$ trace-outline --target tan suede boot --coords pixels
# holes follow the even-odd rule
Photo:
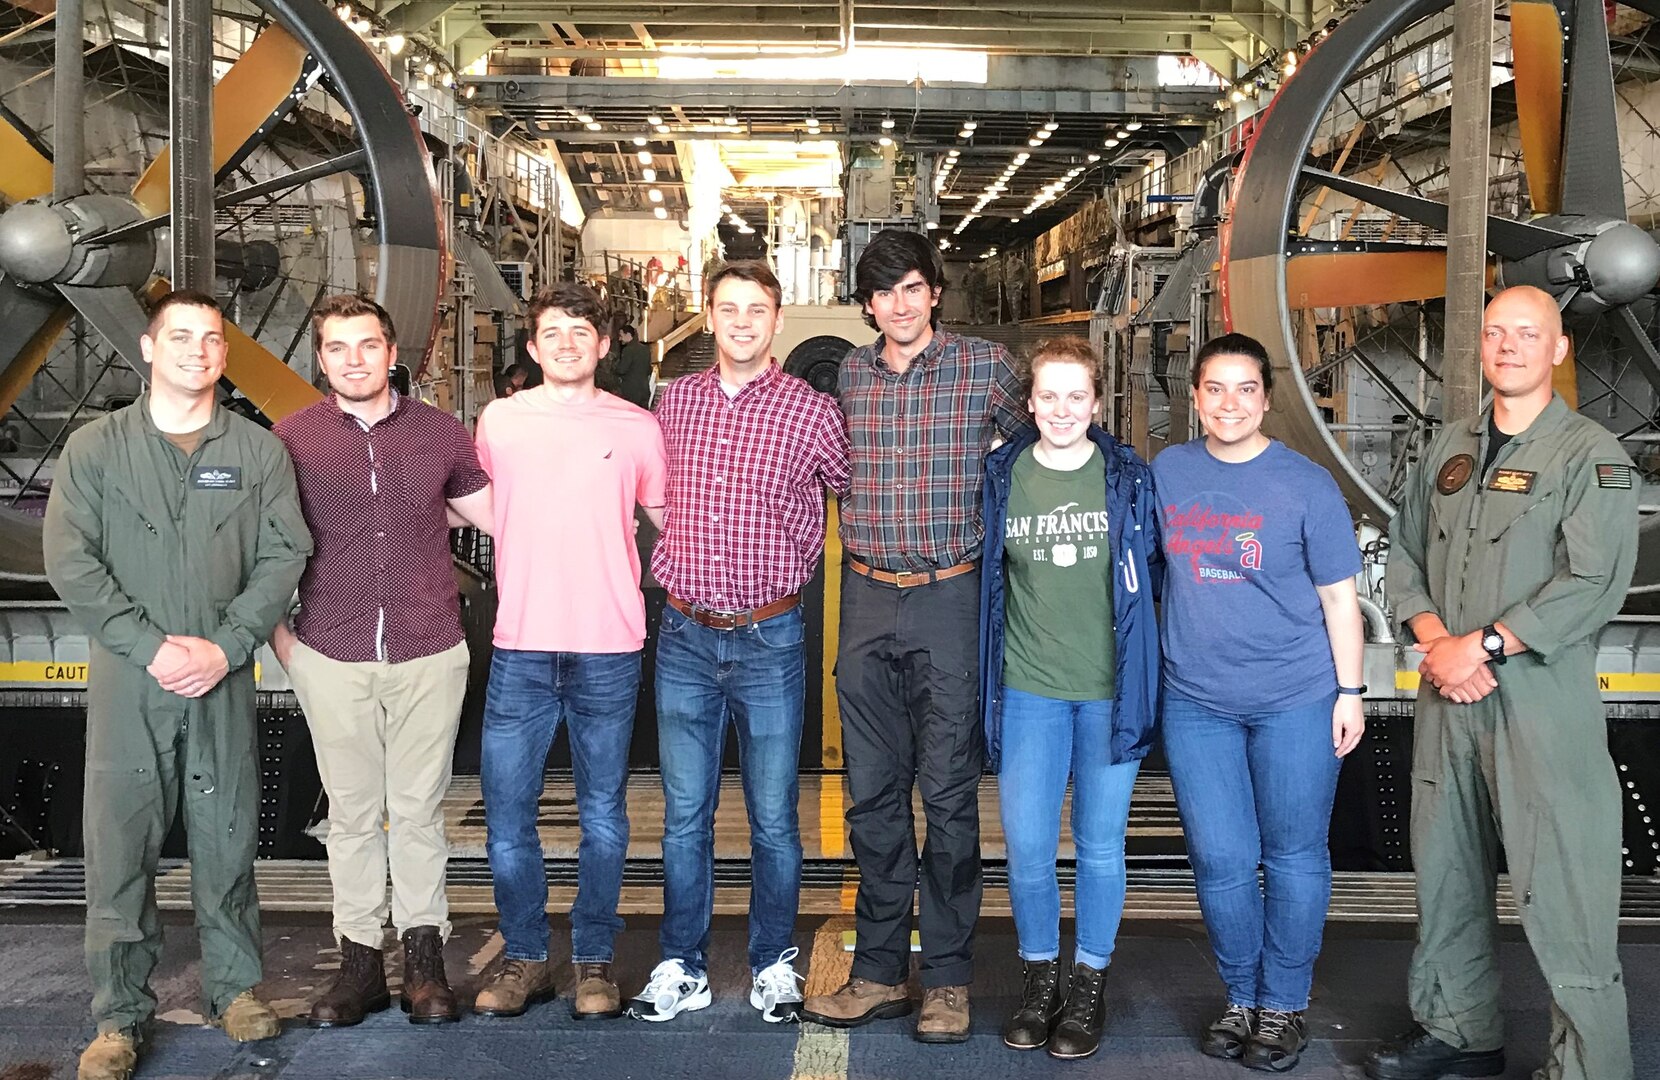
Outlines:
[[[142,1041],[129,1031],[112,1031],[99,1033],[80,1055],[77,1080],[130,1080],[136,1067]]]
[[[280,1031],[279,1018],[269,1006],[255,997],[252,990],[247,990],[236,996],[213,1023],[224,1031],[231,1040],[238,1042],[249,1042],[275,1037]]]

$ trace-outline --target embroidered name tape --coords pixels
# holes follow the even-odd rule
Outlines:
[[[215,490],[241,490],[241,471],[239,466],[215,465],[202,465],[195,468],[192,473],[192,485],[194,489]]]
[[[1534,485],[1537,473],[1530,471],[1511,469],[1499,469],[1494,472],[1492,479],[1487,486],[1488,490],[1511,493],[1526,494],[1530,493]]]

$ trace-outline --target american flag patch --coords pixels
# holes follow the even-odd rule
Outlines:
[[[1631,466],[1620,464],[1596,464],[1597,483],[1600,488],[1620,489],[1629,490],[1633,486]]]

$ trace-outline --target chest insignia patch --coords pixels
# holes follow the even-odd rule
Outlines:
[[[1597,483],[1600,488],[1629,490],[1633,487],[1632,478],[1632,470],[1630,466],[1621,464],[1597,464],[1596,469]]]
[[[1494,472],[1492,479],[1487,486],[1492,491],[1522,494],[1529,494],[1534,485],[1537,473],[1529,471],[1512,469],[1499,469]]]
[[[198,465],[191,471],[192,488],[207,490],[241,490],[240,466],[210,465]]]
[[[1452,495],[1464,487],[1474,472],[1474,458],[1468,454],[1459,454],[1447,460],[1437,474],[1436,489],[1442,495]]]

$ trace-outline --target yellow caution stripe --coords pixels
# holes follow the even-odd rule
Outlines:
[[[82,687],[86,684],[88,667],[87,662],[60,662],[10,661],[0,663],[0,684],[13,683]],[[257,662],[254,666],[254,676],[257,683],[261,675],[261,665]]]
[[[1635,693],[1660,694],[1660,673],[1598,673],[1599,691],[1609,693]],[[1395,688],[1401,691],[1415,691],[1420,687],[1421,677],[1419,671],[1396,671]]]

